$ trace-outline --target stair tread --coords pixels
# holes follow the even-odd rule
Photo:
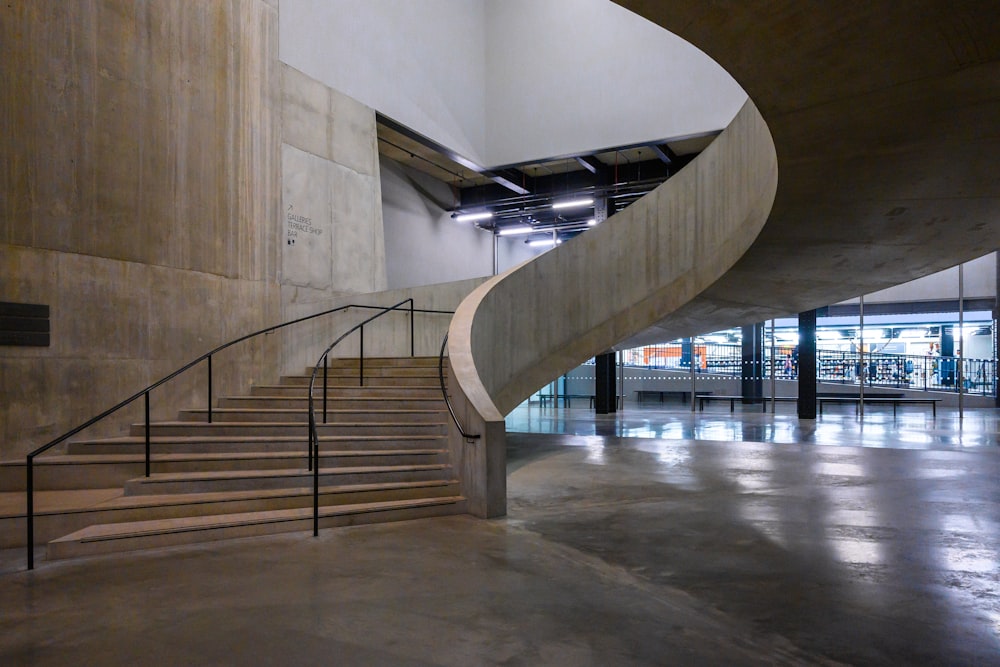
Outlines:
[[[366,373],[365,378],[393,379],[410,378],[433,378],[438,379],[440,376],[436,368],[432,370],[421,367],[379,367],[382,368],[404,368],[411,371],[415,369],[419,369],[424,372],[412,372],[395,376],[386,374],[370,375]],[[327,375],[331,378],[358,378],[356,369],[340,368],[331,367]],[[305,374],[292,374],[284,375],[283,378],[303,378],[312,379],[311,373]],[[321,373],[316,376],[318,381],[322,376]]]
[[[263,523],[298,520],[311,518],[313,509],[301,508],[191,517],[93,525],[57,539],[52,543],[99,541],[137,536],[150,535]],[[328,505],[319,507],[320,517],[326,517],[394,509],[461,503],[464,498],[460,496],[442,496],[442,497],[387,501],[341,505]]]
[[[35,495],[35,516],[40,516],[115,510],[121,510],[216,503],[259,499],[264,500],[313,495],[313,488],[309,486],[274,489],[233,490],[189,493],[150,494],[129,496],[124,494],[121,487],[105,489],[91,489],[80,491],[37,491]],[[358,484],[327,484],[319,487],[319,495],[372,491],[442,487],[459,483],[457,479],[437,479],[431,480],[381,482]],[[23,517],[25,513],[25,492],[2,492],[0,496],[0,518]]]
[[[240,452],[155,454],[154,463],[189,461],[229,461],[263,459],[279,459],[297,456],[306,456],[306,452],[262,452],[246,451]],[[144,462],[144,454],[78,454],[74,455],[56,455],[36,458],[34,465],[77,465]],[[416,449],[344,450],[321,451],[321,457],[395,456],[402,455],[429,455],[445,453],[445,449],[420,448]],[[25,467],[27,463],[23,460],[1,461],[0,466]]]
[[[444,401],[441,396],[402,396],[398,396],[338,397],[332,396],[328,397],[328,401],[353,401],[364,400],[385,402],[401,400],[402,401],[416,401],[431,402]],[[301,396],[265,395],[257,394],[259,395],[246,395],[224,396],[220,398],[223,400],[246,400],[250,401],[281,400],[288,401],[292,400],[299,401],[308,401],[308,395]],[[322,398],[321,394],[313,396],[314,401]]]
[[[287,426],[304,427],[305,423],[264,421],[258,422],[242,422],[238,421],[224,422],[205,422],[178,420],[176,421],[159,421],[150,423],[153,428],[160,426],[187,426],[199,428],[214,428],[218,427],[249,426],[260,427],[269,426]],[[343,422],[317,424],[317,426],[335,427],[354,426],[424,426],[445,424],[445,422],[421,422],[417,423],[411,422]],[[144,427],[144,423],[134,423],[133,427]],[[432,411],[436,413],[441,413],[444,411]]]
[[[398,384],[375,384],[367,383],[363,385],[346,385],[334,387],[338,390],[354,390],[361,391],[369,389],[383,390],[390,389],[399,391],[416,390],[424,391],[428,389],[437,389],[437,393],[440,393],[440,387],[422,387],[402,386]],[[289,388],[304,389],[308,385],[300,384],[276,383],[278,384],[261,384],[251,385],[252,388],[261,389],[266,388],[270,389],[279,388],[285,389]],[[301,378],[310,377],[307,375],[298,376],[292,375],[284,377],[291,378]],[[381,379],[378,377],[370,379]]]
[[[147,484],[180,481],[197,481],[284,477],[311,476],[313,472],[302,468],[287,469],[230,471],[206,471],[183,473],[155,473],[148,477],[135,478],[129,481]],[[350,466],[331,468],[319,468],[320,475],[387,472],[409,471],[440,470],[451,468],[450,464],[440,463],[421,464],[386,466]]]
[[[209,503],[245,500],[282,498],[313,495],[312,486],[271,489],[233,490],[190,493],[149,494],[132,496],[123,495],[110,499],[93,509],[121,509]],[[448,486],[459,482],[454,479],[439,479],[437,480],[399,481],[356,484],[327,484],[319,487],[319,495],[372,491],[381,491]]]
[[[376,414],[430,414],[442,412],[445,409],[407,408],[381,408],[377,409],[365,408],[327,408],[327,414],[355,413]],[[306,408],[268,408],[256,407],[252,408],[212,408],[213,414],[260,413],[301,414],[309,412]],[[206,407],[181,410],[186,413],[208,413]],[[322,414],[322,407],[314,409],[315,414]]]
[[[301,435],[287,436],[250,435],[246,436],[151,436],[150,440],[151,444],[175,444],[180,443],[187,444],[235,442],[257,443],[262,442],[304,442],[308,439],[305,433]],[[394,435],[361,434],[357,435],[319,435],[320,442],[356,441],[361,440],[376,442],[381,441],[410,440],[436,440],[441,439],[445,436],[430,434],[419,434],[400,436]],[[113,437],[72,441],[72,444],[145,444],[145,436],[115,436]],[[198,422],[174,422],[181,424],[195,424]]]
[[[34,494],[34,507],[35,515],[59,514],[77,511],[123,496],[123,487],[68,490],[36,490]],[[26,493],[22,491],[0,491],[0,518],[23,517],[26,512]]]

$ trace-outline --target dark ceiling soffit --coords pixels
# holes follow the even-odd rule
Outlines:
[[[722,130],[714,130],[675,137],[599,149],[579,153],[548,157],[503,165],[496,167],[494,171],[502,169],[514,169],[529,165],[534,165],[573,159],[578,160],[582,157],[591,157],[607,153],[612,153],[618,151],[628,151],[633,149],[650,148],[657,146],[663,147],[668,143],[708,137],[715,137],[722,133]],[[607,166],[595,159],[594,162],[603,166]],[[682,158],[674,156],[682,160]]]
[[[478,173],[511,190],[520,195],[529,194],[528,190],[522,187],[518,181],[522,180],[513,176],[514,169],[488,170],[454,151],[403,125],[380,113],[376,112],[376,122],[414,141],[431,150],[441,154],[459,165]]]

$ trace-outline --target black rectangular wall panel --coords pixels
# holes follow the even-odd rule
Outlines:
[[[48,305],[0,302],[0,346],[31,346],[46,347],[50,345],[50,310]]]

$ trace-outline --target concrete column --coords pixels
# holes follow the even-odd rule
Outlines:
[[[995,280],[995,296],[993,312],[993,338],[994,382],[995,406],[1000,408],[1000,348],[997,327],[1000,320],[1000,252],[995,252],[996,267]]]
[[[798,415],[800,419],[815,419],[817,411],[816,400],[816,332],[817,312],[814,310],[799,314],[799,349],[798,372]]]
[[[595,413],[600,414],[615,413],[617,408],[616,369],[616,356],[613,351],[595,356],[596,377],[595,382]]]

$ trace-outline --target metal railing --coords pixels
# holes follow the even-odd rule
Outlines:
[[[444,374],[444,363],[445,351],[447,346],[448,334],[446,334],[443,339],[439,357],[438,368],[440,385],[445,402],[452,419],[462,438],[470,442],[480,438],[480,434],[471,434],[467,433],[461,424],[454,410],[449,396],[447,391]]]
[[[860,377],[864,377],[865,386],[881,386],[928,391],[958,392],[961,377],[964,393],[988,396],[996,396],[996,361],[989,359],[962,359],[951,356],[906,355],[879,353],[865,353],[864,369],[856,352],[817,350],[817,377],[819,381],[846,384],[857,384]]]
[[[871,352],[864,354],[864,370],[857,351],[817,349],[817,381],[858,385],[859,377],[864,376],[866,386],[880,386],[928,391],[958,392],[960,376],[965,394],[996,396],[996,360]],[[696,341],[689,347],[677,342],[627,350],[624,356],[626,366],[650,369],[689,371],[693,360],[696,373],[738,377],[743,376],[742,350],[739,344],[705,343]],[[784,344],[776,347],[775,354],[774,376],[778,379],[797,379],[798,363],[793,346]],[[770,348],[765,346],[759,372],[762,378],[771,377]]]
[[[131,404],[140,398],[144,398],[144,435],[145,447],[144,452],[145,476],[149,478],[151,467],[150,392],[206,361],[207,375],[207,421],[212,424],[213,380],[212,358],[220,352],[241,342],[297,324],[350,309],[383,309],[383,307],[364,304],[348,304],[339,307],[262,329],[225,343],[200,356],[112,407],[29,453],[26,457],[26,510],[27,562],[29,571],[34,568],[34,459],[40,455]],[[412,308],[412,298],[410,302],[410,325],[411,355],[413,350],[413,312],[450,312],[442,311],[416,310]],[[363,343],[362,339],[360,370],[363,379]],[[325,399],[324,395],[324,420],[325,416]]]
[[[413,313],[454,314],[454,311],[422,309],[414,309],[413,298],[408,298],[392,306],[381,308],[379,312],[354,326],[331,343],[320,356],[311,373],[308,394],[308,468],[313,474],[313,534],[318,537],[319,531],[319,473],[320,463],[319,440],[314,402],[315,381],[321,364],[324,368],[323,407],[323,424],[327,423],[327,371],[330,352],[340,343],[356,331],[360,331],[359,386],[364,386],[364,365],[363,361],[364,339],[364,326],[388,313],[401,310],[403,305],[409,303],[409,308],[404,311],[410,313],[410,357],[415,356]]]

